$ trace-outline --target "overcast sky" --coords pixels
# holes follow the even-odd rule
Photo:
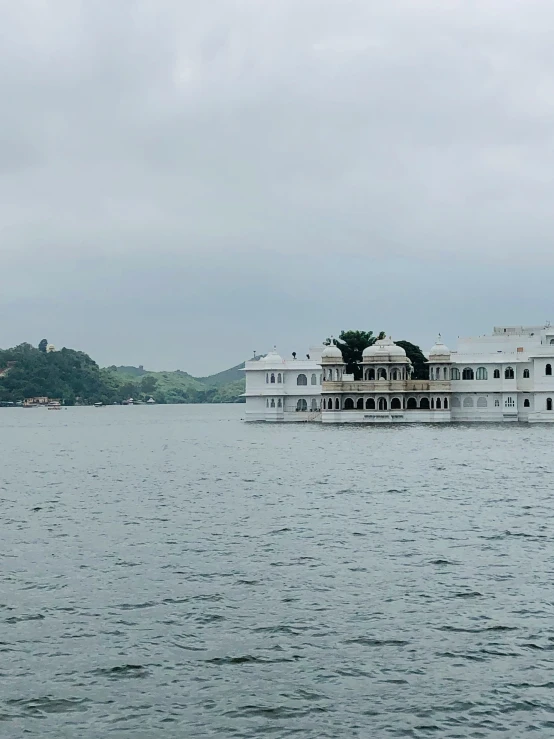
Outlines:
[[[481,334],[500,323],[539,323],[554,318],[552,278],[554,263],[554,3],[550,0],[44,0],[0,0],[0,271],[0,347],[47,337],[53,343],[87,350],[100,364],[142,364],[153,369],[183,369],[199,375],[219,371],[276,344],[281,354],[304,353],[309,345],[348,328],[380,330],[429,348],[438,332],[454,347],[458,335]]]

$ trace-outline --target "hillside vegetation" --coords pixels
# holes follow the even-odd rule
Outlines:
[[[119,403],[130,398],[144,401],[151,397],[158,403],[198,403],[243,402],[241,395],[244,391],[244,378],[233,379],[236,367],[212,377],[195,378],[185,372],[150,372],[141,367],[116,367],[102,368],[86,353],[66,348],[51,352],[46,351],[46,344],[41,342],[41,350],[25,343],[13,348],[0,351],[0,402],[18,402],[26,398],[43,396],[59,399],[66,404]],[[229,372],[229,381],[221,379]]]
[[[245,388],[244,372],[240,373],[239,379],[224,380],[227,373],[230,378],[236,377],[236,367],[216,375],[200,378],[196,378],[181,370],[161,372],[155,372],[145,371],[139,376],[128,371],[137,368],[119,367],[111,367],[107,370],[116,377],[129,394],[128,397],[137,397],[141,395],[152,396],[158,403],[215,403],[242,402],[241,396]]]
[[[219,387],[233,383],[244,381],[244,362],[231,368],[213,375],[205,377],[196,378],[198,381],[210,387]]]

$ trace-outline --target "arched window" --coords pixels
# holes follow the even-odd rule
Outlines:
[[[299,374],[297,377],[297,386],[307,386],[308,382],[307,383],[307,378],[305,374]]]
[[[352,398],[346,398],[343,406],[345,411],[346,410],[352,410],[354,407],[354,402]]]
[[[551,374],[552,376],[552,366],[551,364],[547,364],[546,366],[546,370],[545,374],[550,376]]]
[[[480,408],[485,408],[488,406],[487,399],[484,397],[479,397],[477,401],[477,407]]]
[[[429,398],[423,397],[425,398],[421,398],[420,403],[419,405],[420,409],[429,409],[430,407]]]
[[[511,367],[507,367],[505,370],[505,379],[514,379],[514,369]]]
[[[395,368],[391,371],[391,375],[390,379],[395,381],[398,380],[398,372]]]
[[[277,377],[277,381],[279,384],[282,383],[282,377],[281,373],[278,373]]]
[[[493,375],[494,379],[500,379],[500,371],[499,369],[495,369]]]
[[[546,403],[546,407],[547,411],[552,411],[553,407],[553,403],[552,398],[548,398]]]
[[[407,409],[416,409],[417,407],[417,399],[412,397],[408,399],[407,404]]]
[[[365,376],[365,380],[368,381],[374,381],[375,379],[375,372],[374,368],[371,368],[366,370]]]
[[[487,380],[488,378],[488,373],[486,368],[484,367],[479,367],[476,372],[476,379],[479,380]]]
[[[444,380],[447,380],[448,375],[448,371],[446,367],[444,367],[443,374]]]
[[[391,410],[399,410],[402,408],[401,401],[399,398],[393,398],[391,402]]]
[[[266,401],[266,407],[269,407],[269,398],[267,398]]]
[[[315,373],[314,372],[311,376],[311,385],[317,385],[317,377]]]
[[[271,373],[271,378],[270,380],[271,384],[275,384],[276,380],[275,374],[273,373]]]
[[[460,400],[458,397],[454,396],[451,401],[451,407],[454,408],[460,408]]]
[[[554,345],[554,339],[550,339],[550,345]]]
[[[464,368],[463,372],[462,373],[462,379],[465,380],[473,380],[474,378],[474,373],[473,369],[469,368]]]
[[[364,406],[363,398],[360,398],[357,400],[356,407],[359,410],[363,410]]]
[[[366,402],[365,406],[367,410],[375,410],[375,400],[372,398],[368,398],[366,401]]]
[[[444,400],[444,404],[443,406],[446,411],[448,408],[448,398],[445,398]]]
[[[525,399],[524,402],[524,406],[525,408],[529,408],[530,406],[530,401],[529,399]]]
[[[307,411],[308,407],[306,399],[300,398],[302,399],[298,399],[297,403],[297,407],[296,410],[299,411]]]
[[[436,408],[437,410],[441,409],[441,399],[439,398],[437,398],[436,403]]]
[[[433,409],[434,411],[435,405],[434,398],[431,398],[431,409]]]
[[[388,407],[387,401],[386,398],[381,397],[383,398],[379,398],[378,404],[379,410],[380,411],[386,411]]]
[[[460,372],[458,368],[456,367],[452,367],[451,370],[451,380],[460,380]]]
[[[463,401],[463,407],[466,408],[471,408],[474,406],[473,399],[470,397],[465,397]]]
[[[525,379],[529,379],[530,377],[530,373],[529,369],[524,369],[523,374],[523,378]]]
[[[335,410],[340,410],[340,403],[339,398],[336,398],[335,401]]]
[[[377,379],[380,380],[386,380],[387,378],[387,373],[385,369],[381,368],[379,370],[378,368]]]
[[[430,380],[433,381],[434,379],[434,369],[432,366],[430,369]]]
[[[270,374],[266,373],[266,384],[270,383],[269,382],[269,375]]]
[[[282,406],[282,402],[281,398],[279,398],[277,403],[277,407],[281,408]]]
[[[336,369],[336,381],[342,380],[341,379],[341,371],[338,369]]]
[[[495,407],[499,407],[500,406],[500,402],[499,399],[495,399],[495,404],[494,402]]]
[[[317,411],[317,400],[314,398],[312,398],[311,403],[311,409],[313,412]]]
[[[275,408],[275,399],[272,398],[271,401],[270,406],[271,408]]]

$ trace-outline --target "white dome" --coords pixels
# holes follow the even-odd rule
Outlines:
[[[442,341],[441,335],[439,335],[437,340],[435,344],[430,351],[429,356],[443,356],[450,355],[450,350]]]
[[[405,350],[401,347],[395,344],[393,344],[393,345],[389,347],[389,354],[392,356],[405,357],[407,356]]]
[[[379,354],[379,347],[378,347],[374,344],[364,349],[362,354],[363,358],[369,357],[371,356],[375,356]]]
[[[270,364],[274,365],[277,364],[281,364],[283,361],[282,357],[276,352],[276,348],[275,348],[266,355],[266,356],[259,360],[261,362],[265,364]]]
[[[321,356],[322,359],[336,359],[343,363],[343,357],[342,353],[338,347],[334,344],[330,344],[323,349]]]
[[[364,350],[362,355],[364,359],[370,358],[381,359],[386,362],[388,358],[406,358],[406,351],[401,347],[396,345],[390,337],[387,337],[382,339],[378,339],[375,343]]]

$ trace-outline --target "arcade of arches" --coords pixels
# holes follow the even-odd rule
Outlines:
[[[448,410],[450,406],[449,396],[424,395],[386,396],[358,397],[350,395],[338,396],[323,396],[322,410],[357,410],[361,411],[374,410],[382,411],[417,410]]]

